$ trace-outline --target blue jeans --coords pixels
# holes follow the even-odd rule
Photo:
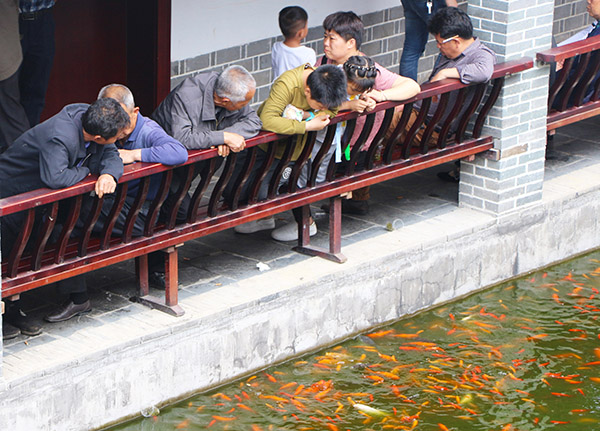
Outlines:
[[[400,64],[399,75],[411,78],[416,81],[418,70],[418,61],[424,51],[429,36],[427,28],[427,23],[430,16],[426,4],[426,0],[400,0],[403,6],[405,19],[405,39]],[[437,0],[433,2],[432,14],[437,10],[445,6],[445,0]]]

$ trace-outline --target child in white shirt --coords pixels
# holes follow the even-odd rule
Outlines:
[[[286,71],[307,63],[313,66],[316,62],[316,55],[314,50],[301,44],[308,32],[308,16],[305,10],[298,6],[290,6],[283,9],[279,12],[279,25],[284,37],[284,41],[275,43],[272,48],[271,56],[272,60],[273,80]]]

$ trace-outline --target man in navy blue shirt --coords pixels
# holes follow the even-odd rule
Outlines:
[[[110,97],[118,101],[130,118],[130,128],[125,132],[126,136],[116,142],[119,154],[124,164],[138,162],[161,163],[167,165],[177,165],[186,162],[188,157],[187,149],[177,140],[166,133],[163,128],[153,120],[140,114],[139,107],[135,106],[133,95],[127,87],[119,84],[110,84],[101,89],[98,98]],[[161,179],[161,175],[154,175],[151,180],[146,200],[134,224],[133,236],[142,236],[148,210],[152,201],[157,194]],[[120,235],[128,212],[137,194],[139,181],[131,181],[129,185],[126,201],[113,230],[113,235]],[[110,210],[110,205],[104,205],[98,224],[102,225]]]

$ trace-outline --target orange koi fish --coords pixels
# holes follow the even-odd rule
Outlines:
[[[216,416],[212,416],[214,420],[221,421],[226,421],[224,422],[231,421],[238,419],[236,417],[232,417]]]
[[[174,428],[178,429],[188,428],[186,427],[188,427],[190,423],[190,419],[186,419],[180,423]]]
[[[282,391],[286,389],[290,388],[298,384],[296,383],[298,382],[290,382],[280,387],[279,390]]]
[[[251,408],[241,403],[238,403],[237,406],[242,409],[250,412],[255,413],[255,411]]]
[[[391,334],[395,332],[393,329],[388,329],[390,330],[387,330],[376,332],[369,334],[367,334],[368,337],[373,338],[380,338]]]
[[[212,398],[221,398],[223,400],[228,401],[232,401],[232,399],[228,396],[222,393],[219,393],[212,395]]]

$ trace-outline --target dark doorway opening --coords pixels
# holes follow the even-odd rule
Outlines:
[[[148,116],[169,91],[170,71],[170,42],[171,0],[59,0],[54,8],[54,15],[56,23],[56,52],[42,120],[54,115],[66,104],[81,102],[90,103],[95,99],[101,87],[110,83],[122,83],[131,89],[142,112]]]

